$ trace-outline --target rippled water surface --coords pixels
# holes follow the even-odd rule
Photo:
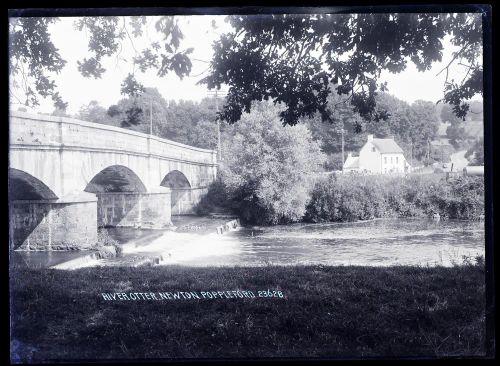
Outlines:
[[[467,221],[438,221],[417,219],[387,219],[353,223],[304,224],[268,227],[242,227],[219,236],[215,232],[215,226],[221,223],[199,218],[206,227],[200,232],[167,231],[163,232],[126,228],[104,229],[122,245],[124,255],[120,258],[104,259],[90,259],[84,256],[85,252],[67,253],[33,252],[13,253],[11,261],[30,266],[44,266],[56,265],[61,268],[72,269],[87,266],[133,266],[151,263],[162,265],[175,264],[197,266],[224,266],[228,265],[255,266],[270,264],[290,265],[298,264],[352,265],[388,266],[393,265],[442,265],[447,266],[463,262],[463,256],[484,255],[484,223]],[[192,224],[196,222],[197,218],[191,218]],[[76,257],[78,261],[66,262]]]
[[[379,266],[412,264],[417,265],[450,265],[463,262],[462,256],[484,255],[484,223],[464,221],[444,221],[401,219],[385,219],[355,223],[299,224],[269,227],[245,227],[222,235],[167,232],[143,246],[125,248],[124,255],[159,255],[162,259],[159,264],[170,264],[174,263],[199,266],[212,265],[236,265],[247,266],[262,265],[268,263],[281,264],[370,265]]]

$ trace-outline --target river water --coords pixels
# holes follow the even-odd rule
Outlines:
[[[124,253],[120,258],[98,259],[87,252],[11,252],[11,264],[33,267],[52,267],[64,269],[72,269],[91,266],[134,266],[148,264],[166,265],[173,264],[196,266],[257,266],[269,264],[287,265],[302,264],[385,266],[396,265],[441,265],[446,266],[463,263],[463,256],[484,255],[485,236],[483,222],[461,221],[456,220],[438,221],[427,219],[382,219],[364,222],[345,223],[301,224],[267,227],[242,227],[219,236],[214,228],[221,223],[205,218],[189,218],[189,225],[201,224],[202,230],[191,232],[180,226],[178,231],[149,231],[130,228],[104,229],[121,244]]]
[[[145,256],[160,257],[159,265],[176,264],[199,266],[226,265],[255,266],[269,264],[290,265],[299,264],[350,265],[386,266],[393,265],[440,265],[449,266],[463,261],[463,256],[484,255],[484,222],[458,221],[459,220],[439,221],[423,219],[382,219],[365,222],[349,223],[303,224],[267,227],[245,227],[220,235],[213,233],[200,235],[193,233],[166,232],[145,244],[124,246],[124,257],[100,262],[104,265],[118,265],[125,263],[130,256]],[[127,237],[116,235],[116,228],[114,234],[112,229],[109,233],[123,243],[127,241]]]

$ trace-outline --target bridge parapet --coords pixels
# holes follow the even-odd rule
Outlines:
[[[10,146],[36,146],[48,148],[59,148],[63,146],[68,149],[106,150],[112,152],[119,151],[141,155],[153,155],[159,158],[169,158],[175,160],[192,162],[212,165],[216,165],[216,151],[198,148],[139,132],[102,124],[83,121],[71,118],[42,115],[37,115],[16,111],[11,111],[10,120]]]

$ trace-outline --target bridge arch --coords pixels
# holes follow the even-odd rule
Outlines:
[[[141,193],[146,192],[146,188],[144,184],[135,172],[129,168],[121,165],[112,165],[102,170],[93,177],[84,190],[91,193],[125,192],[134,192]]]
[[[146,192],[146,187],[137,174],[131,169],[122,165],[112,165],[103,169],[92,178],[84,190],[97,196],[97,223],[98,227],[116,226],[120,225],[125,226],[135,225],[135,222],[141,219],[143,196]]]
[[[191,188],[191,185],[185,174],[178,170],[172,170],[166,175],[165,176],[160,184],[162,186],[167,187],[171,189],[182,189]]]
[[[16,200],[55,200],[59,198],[45,183],[30,174],[18,169],[9,168],[9,200],[13,201]]]
[[[192,188],[191,184],[185,174],[178,170],[173,170],[167,173],[160,184],[161,186],[171,188],[171,209],[172,215],[179,215],[186,214],[190,213],[192,206]]]

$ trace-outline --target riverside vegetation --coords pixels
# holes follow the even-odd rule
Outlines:
[[[447,179],[441,174],[397,176],[349,175],[340,176],[330,175],[326,177],[318,178],[309,191],[309,197],[301,210],[302,216],[281,216],[280,223],[290,223],[300,221],[319,223],[324,222],[338,222],[364,220],[386,217],[427,217],[437,214],[443,219],[481,220],[484,216],[484,177],[458,177]],[[213,206],[220,205],[239,213],[240,206],[222,178],[211,186],[208,195],[197,208],[200,213],[208,212]],[[267,208],[259,203],[258,196],[254,201],[246,202],[245,209],[254,211],[253,215],[247,215],[243,218],[250,218],[249,223],[256,223],[252,217],[266,217],[258,214]],[[267,209],[273,209],[270,204]]]
[[[364,220],[389,216],[394,217],[419,217],[437,214],[442,218],[455,219],[478,220],[484,216],[484,184],[483,177],[459,177],[447,180],[443,175],[435,174],[428,175],[415,175],[406,177],[398,176],[331,176],[316,183],[312,191],[310,200],[306,208],[305,220],[313,222],[344,221]]]

